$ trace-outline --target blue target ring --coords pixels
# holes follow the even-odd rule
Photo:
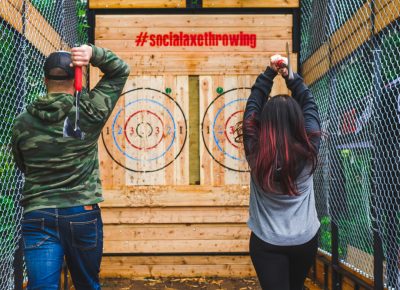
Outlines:
[[[228,123],[236,118],[244,110],[236,110],[236,112],[230,114],[228,119],[224,123],[222,126],[217,123],[221,123],[219,119],[224,111],[231,106],[240,102],[247,102],[247,98],[236,98],[225,103],[224,99],[234,97],[235,91],[242,90],[251,90],[251,87],[239,87],[224,91],[213,100],[211,102],[205,110],[201,124],[201,134],[204,146],[206,150],[214,161],[226,169],[237,172],[249,172],[246,165],[246,159],[233,155],[234,151],[225,151],[222,142],[226,141],[228,146],[230,146],[225,148],[232,148],[229,150],[243,150],[235,144],[235,140],[230,139],[230,134],[234,133],[228,133]],[[212,107],[219,106],[215,116],[211,117],[209,122],[207,119],[208,114],[213,114]],[[213,145],[215,150],[223,153],[223,158],[213,155]],[[207,134],[209,133],[213,144],[209,144]],[[224,161],[229,159],[228,158],[234,161],[235,164],[227,163]]]
[[[168,94],[156,89],[143,88],[136,88],[125,92],[120,96],[128,96],[127,104],[122,105],[113,113],[108,126],[106,125],[101,134],[102,142],[107,153],[115,163],[127,170],[134,172],[147,173],[156,172],[164,169],[173,163],[182,152],[185,146],[187,138],[187,122],[186,117],[180,105]],[[151,91],[155,93],[151,98],[143,97],[133,100],[129,100],[129,93],[140,91]],[[130,106],[134,106],[133,113],[123,114]],[[164,161],[160,166],[158,161],[164,157]],[[174,147],[178,141],[179,149]],[[125,149],[125,146],[130,146],[131,149]],[[143,121],[147,118],[151,118],[146,121]],[[109,141],[106,141],[109,134]],[[115,150],[111,150],[114,146]]]
[[[231,158],[232,159],[243,162],[246,162],[246,159],[241,159],[230,154],[224,150],[223,149],[220,144],[220,142],[217,137],[215,133],[216,129],[215,128],[217,120],[222,111],[227,107],[237,102],[243,101],[245,102],[248,100],[246,99],[237,99],[223,105],[218,111],[214,119],[212,129],[213,137],[216,144],[219,150],[225,155]]]
[[[157,160],[165,156],[165,155],[173,145],[176,135],[176,125],[175,120],[170,111],[162,104],[161,103],[151,99],[139,99],[128,103],[125,107],[125,108],[119,110],[115,117],[113,121],[112,128],[112,134],[114,142],[119,151],[127,157],[133,160],[138,161],[144,161],[148,162]],[[164,109],[168,114],[174,126],[172,139],[170,143],[166,149],[158,156],[148,159],[142,159],[134,157],[126,153],[119,145],[116,138],[115,133],[115,125],[119,116],[121,112],[127,108],[129,106],[139,102],[150,102],[156,104]]]

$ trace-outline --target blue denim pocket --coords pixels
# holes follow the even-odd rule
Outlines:
[[[97,242],[98,238],[97,223],[97,218],[91,221],[79,222],[70,222],[71,233],[72,237],[72,246],[83,250],[89,250],[97,247]]]
[[[22,220],[22,227],[24,246],[25,249],[31,249],[36,248],[42,245],[46,240],[50,238],[50,236],[44,233],[44,218],[39,218],[35,219],[30,219]]]

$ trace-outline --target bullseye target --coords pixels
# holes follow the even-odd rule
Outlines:
[[[128,91],[122,95],[124,100],[123,104],[117,105],[111,117],[112,122],[102,133],[103,143],[108,153],[116,163],[128,170],[135,172],[154,172],[162,169],[172,164],[182,151],[186,141],[187,133],[187,122],[183,111],[179,104],[169,95],[158,90],[147,88],[140,88]]]
[[[236,130],[238,123],[242,121],[247,98],[242,97],[250,94],[250,88],[242,87],[244,88],[237,88],[226,91],[220,94],[210,103],[205,112],[202,122],[202,137],[205,148],[212,158],[216,162],[227,169],[239,172],[248,172],[248,166],[245,157],[242,143],[237,140],[237,134]]]

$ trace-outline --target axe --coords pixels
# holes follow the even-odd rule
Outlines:
[[[293,73],[291,66],[290,57],[289,47],[289,43],[287,41],[286,46],[287,62],[287,64],[283,58],[277,60],[276,65],[280,68],[284,68],[286,67],[288,71],[288,79],[290,79],[290,80],[294,78]],[[277,55],[275,56],[282,57],[278,55]]]
[[[288,79],[292,80],[294,77],[291,65],[289,48],[289,44],[290,43],[286,42],[286,52],[288,60],[287,68],[288,70]]]
[[[75,66],[75,71],[74,85],[75,91],[75,104],[76,110],[75,121],[74,123],[67,117],[64,122],[63,133],[63,137],[70,137],[82,140],[84,140],[85,136],[85,133],[80,129],[79,124],[80,119],[79,115],[79,111],[80,97],[82,89],[82,67]]]

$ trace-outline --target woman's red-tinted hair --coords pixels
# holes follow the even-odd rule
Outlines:
[[[310,141],[311,135],[306,132],[302,110],[296,100],[286,95],[278,95],[270,99],[265,105],[259,117],[253,116],[243,121],[242,127],[245,144],[246,155],[249,163],[253,180],[265,191],[290,195],[298,195],[296,184],[296,179],[301,171],[307,163],[312,164],[310,174],[315,170],[317,161],[317,152]]]

